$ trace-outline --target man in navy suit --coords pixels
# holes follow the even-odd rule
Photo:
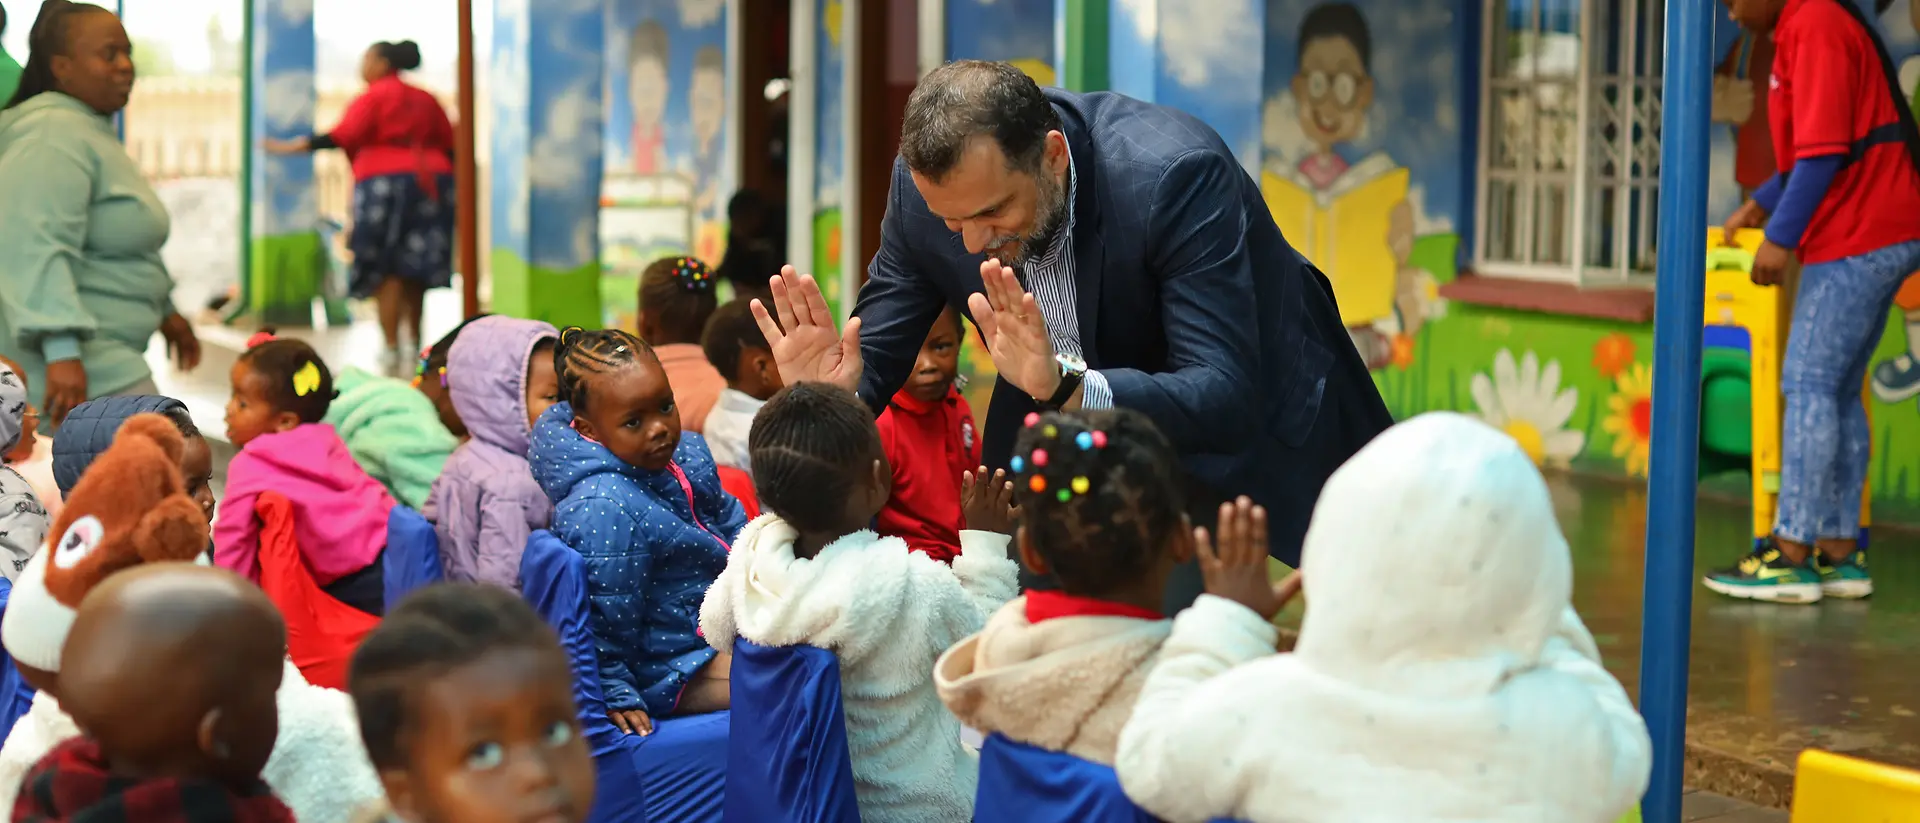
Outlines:
[[[1211,522],[1221,502],[1243,495],[1268,508],[1271,555],[1294,566],[1317,494],[1330,473],[1392,421],[1339,316],[1329,282],[1287,244],[1272,219],[1257,186],[1214,130],[1188,114],[1115,94],[1044,90],[1008,63],[958,61],[929,72],[910,97],[878,250],[848,328],[838,334],[816,283],[787,267],[772,286],[779,326],[763,307],[755,307],[786,380],[823,380],[856,389],[878,414],[908,377],[923,339],[945,306],[962,307],[981,330],[1000,375],[985,423],[984,453],[989,466],[1004,467],[1023,419],[1033,411],[1123,406],[1149,415],[1182,454],[1195,521]],[[1179,608],[1198,594],[1198,577],[1190,572],[1168,597]]]

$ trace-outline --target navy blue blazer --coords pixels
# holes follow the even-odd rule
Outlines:
[[[1392,420],[1342,322],[1328,280],[1289,245],[1272,220],[1258,187],[1214,130],[1186,113],[1111,93],[1076,94],[1047,88],[1046,95],[1060,116],[1077,177],[1073,235],[1079,332],[1087,363],[1106,377],[1117,405],[1146,413],[1182,455],[1196,520],[1211,521],[1210,510],[1226,497],[1246,494],[1269,510],[1271,555],[1295,566],[1313,504],[1329,474]],[[878,413],[909,376],[924,336],[945,306],[965,312],[968,295],[982,290],[979,254],[968,253],[961,238],[928,210],[902,161],[896,161],[880,242],[858,302],[865,372],[859,394]],[[986,419],[983,452],[989,467],[1005,467],[1021,422],[1038,404],[1003,381],[997,383]]]

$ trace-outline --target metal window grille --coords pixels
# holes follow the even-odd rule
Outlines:
[[[1621,284],[1651,277],[1654,260],[1663,38],[1664,0],[1488,0],[1483,28],[1481,112],[1476,195],[1476,267],[1483,274],[1582,284]]]

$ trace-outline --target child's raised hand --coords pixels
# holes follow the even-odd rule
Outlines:
[[[1217,539],[1212,539],[1204,528],[1194,530],[1198,557],[1205,584],[1206,593],[1225,598],[1247,607],[1270,622],[1298,592],[1301,584],[1297,572],[1278,583],[1270,582],[1268,572],[1268,534],[1265,510],[1244,496],[1235,501],[1222,504],[1219,513]]]
[[[619,711],[609,711],[609,717],[613,724],[622,732],[626,734],[650,735],[654,729],[650,716],[643,710],[635,710]]]
[[[1014,506],[1012,486],[1004,470],[993,471],[990,482],[982,479],[988,477],[988,467],[982,466],[974,471],[964,472],[961,494],[964,518],[967,530],[991,532],[1009,536],[1013,534],[1017,510]]]

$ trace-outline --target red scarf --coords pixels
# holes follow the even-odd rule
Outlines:
[[[58,823],[82,819],[107,823],[295,823],[295,817],[262,781],[240,793],[215,781],[200,779],[171,779],[139,780],[110,774],[97,744],[85,737],[68,740],[36,764],[25,780],[10,818],[16,823]]]
[[[1033,590],[1026,593],[1025,612],[1030,623],[1036,623],[1055,618],[1077,616],[1106,616],[1153,620],[1165,619],[1162,614],[1154,610],[1128,604],[1088,597],[1074,595],[1055,590]]]

